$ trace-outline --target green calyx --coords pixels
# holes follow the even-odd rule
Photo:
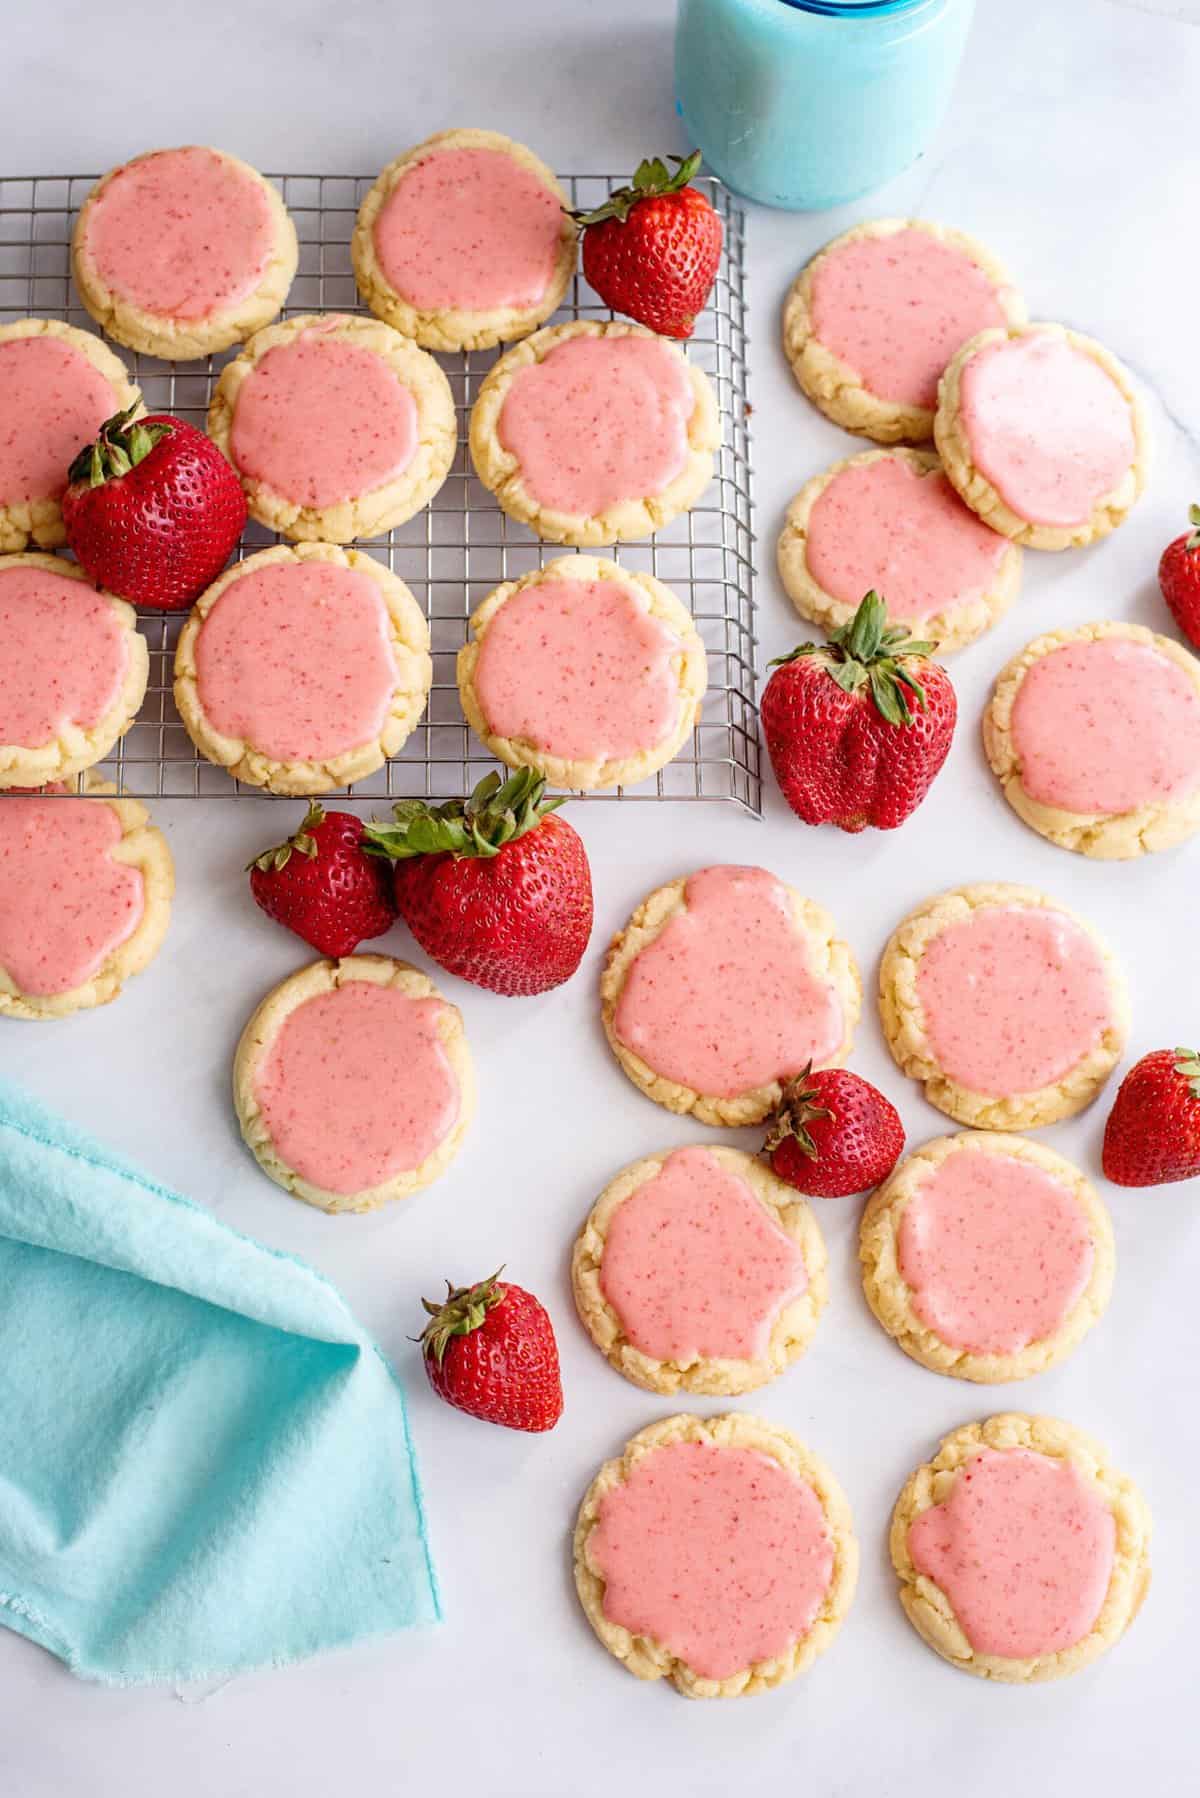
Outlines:
[[[257,869],[263,872],[277,872],[285,868],[294,851],[308,858],[315,858],[318,853],[318,846],[312,834],[324,821],[325,815],[323,807],[317,801],[312,801],[299,830],[282,844],[262,852],[247,867],[246,871]]]
[[[629,185],[614,191],[606,202],[593,210],[569,210],[569,215],[582,229],[612,219],[625,222],[633,208],[643,199],[666,196],[682,191],[698,173],[702,159],[701,151],[696,150],[684,159],[673,155],[668,159],[677,166],[671,171],[664,160],[658,157],[643,159],[639,164]]]
[[[1193,528],[1188,537],[1186,546],[1189,551],[1200,550],[1200,505],[1192,504],[1189,508],[1189,522]]]
[[[815,1119],[833,1118],[835,1114],[827,1107],[820,1104],[817,1091],[808,1085],[812,1072],[811,1060],[799,1075],[787,1083],[782,1094],[780,1104],[772,1119],[764,1145],[764,1152],[769,1155],[787,1138],[794,1138],[801,1151],[812,1159],[817,1159],[818,1151],[808,1127]]]
[[[135,420],[139,402],[105,420],[95,441],[83,448],[71,463],[68,474],[69,483],[85,482],[93,489],[128,473],[148,456],[157,443],[171,434],[172,426],[165,422],[142,423]]]
[[[776,667],[803,657],[816,659],[843,691],[852,695],[868,682],[876,708],[887,722],[900,727],[913,723],[913,700],[921,711],[927,704],[925,689],[903,659],[928,656],[938,648],[935,642],[910,638],[902,625],[888,626],[885,602],[874,589],[866,594],[850,622],[831,633],[828,644],[805,643],[771,664]]]
[[[1192,1096],[1200,1099],[1200,1056],[1193,1050],[1183,1047],[1176,1047],[1174,1051],[1175,1059],[1175,1072],[1187,1081]]]
[[[436,1302],[422,1298],[422,1305],[430,1320],[418,1339],[424,1354],[435,1359],[440,1367],[452,1338],[467,1336],[482,1325],[488,1312],[504,1299],[504,1291],[498,1285],[503,1266],[492,1275],[471,1287],[454,1287],[448,1280],[446,1299]]]
[[[538,826],[547,815],[564,803],[564,795],[545,797],[545,780],[529,769],[523,769],[503,780],[493,771],[478,784],[468,799],[448,801],[434,808],[415,798],[398,801],[393,808],[395,823],[372,820],[366,827],[364,845],[368,853],[397,861],[428,854],[450,853],[456,857],[493,858],[507,845]]]

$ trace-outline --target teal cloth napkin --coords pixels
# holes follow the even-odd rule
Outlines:
[[[434,1622],[440,1609],[402,1393],[386,1363],[331,1284],[307,1265],[236,1234],[198,1206],[152,1183],[31,1100],[0,1086],[0,1622],[40,1643],[83,1677],[116,1683],[207,1678],[294,1660],[361,1638]]]

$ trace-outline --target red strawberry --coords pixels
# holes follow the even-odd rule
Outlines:
[[[778,661],[762,695],[761,718],[768,751],[781,792],[793,811],[807,824],[834,823],[847,832],[896,828],[918,807],[945,761],[953,736],[957,710],[955,692],[946,671],[926,657],[935,644],[909,639],[903,626],[887,627],[885,603],[873,590],[864,597],[851,623],[832,633],[829,644],[804,644]]]
[[[1193,644],[1200,647],[1200,504],[1189,507],[1189,518],[1192,529],[1175,538],[1164,551],[1159,566],[1159,582],[1163,597],[1178,627]]]
[[[524,769],[502,782],[495,772],[484,778],[467,801],[452,801],[434,808],[416,800],[401,800],[394,806],[395,824],[371,823],[366,832],[377,853],[393,859],[396,902],[417,943],[441,966],[468,981],[505,995],[534,995],[560,985],[577,970],[591,935],[593,908],[590,870],[583,843],[571,825],[553,814],[563,797],[543,798],[545,781]]]
[[[1200,1056],[1188,1048],[1155,1051],[1141,1058],[1124,1077],[1106,1123],[1102,1159],[1104,1173],[1110,1181],[1123,1186],[1145,1186],[1184,1180],[1200,1175]]]
[[[706,197],[688,184],[700,168],[701,156],[698,150],[686,159],[670,157],[677,167],[671,172],[660,158],[642,160],[630,186],[616,190],[600,208],[572,213],[583,231],[583,270],[587,280],[605,304],[661,334],[676,338],[691,337],[696,316],[703,310],[719,266],[722,244],[722,222]]]
[[[860,1193],[880,1184],[892,1172],[906,1141],[900,1117],[890,1101],[871,1084],[847,1069],[830,1069],[813,1072],[810,1066],[787,1085],[763,1147],[773,1172],[803,1194],[831,1198]]]
[[[263,911],[324,954],[333,957],[351,955],[362,941],[383,935],[395,921],[397,909],[387,867],[364,850],[365,826],[360,818],[342,811],[327,812],[314,800],[298,832],[281,845],[263,852],[249,866],[251,892]]]
[[[419,1339],[429,1384],[446,1402],[476,1418],[514,1429],[540,1433],[553,1428],[563,1412],[563,1398],[557,1347],[552,1324],[543,1306],[532,1294],[512,1283],[500,1283],[499,1272],[469,1288],[448,1286],[445,1302],[421,1301],[430,1319]]]
[[[71,465],[62,510],[68,543],[90,579],[97,585],[140,606],[172,611],[185,609],[223,570],[246,524],[247,510],[240,482],[227,460],[203,431],[167,414],[134,419],[131,407],[105,422],[96,441],[82,450]]]

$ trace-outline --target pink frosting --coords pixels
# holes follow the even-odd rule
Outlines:
[[[656,746],[674,729],[679,709],[678,678],[674,664],[683,651],[679,635],[651,613],[638,589],[614,580],[581,581],[560,579],[540,582],[515,595],[498,610],[483,636],[473,682],[486,721],[494,735],[529,742],[544,752],[569,759],[599,760],[629,756]]]
[[[98,800],[15,798],[0,802],[0,964],[21,991],[32,996],[56,995],[82,985],[99,971],[112,953],[131,936],[144,915],[144,881],[140,869],[114,860],[111,852],[122,841],[122,826],[112,807]]]
[[[963,504],[942,472],[920,475],[907,460],[890,457],[844,468],[824,489],[812,510],[807,528],[806,559],[813,578],[834,598],[855,606],[872,587],[884,597],[890,616],[913,620],[974,602],[989,592],[1008,544]]]
[[[960,417],[974,464],[1018,518],[1054,528],[1086,524],[1096,506],[1120,484],[1135,460],[1136,448],[1130,404],[1112,379],[1093,357],[1052,333],[1036,332],[986,346],[964,367],[960,387]]]
[[[62,339],[41,335],[0,341],[0,508],[40,500],[60,498],[65,490],[70,463],[81,448],[95,437],[102,422],[116,410],[117,399],[107,379],[77,347]]]
[[[601,1288],[634,1348],[657,1360],[688,1364],[698,1358],[758,1359],[766,1356],[774,1323],[782,1308],[807,1290],[808,1275],[800,1248],[776,1223],[748,1185],[704,1147],[688,1147],[668,1155],[659,1173],[645,1182],[616,1209],[608,1228],[600,1275]]]
[[[942,1073],[971,1092],[997,1098],[1030,1093],[1063,1079],[1098,1043],[1113,1019],[1112,998],[1101,952],[1092,937],[1069,916],[1050,908],[1015,905],[980,908],[968,919],[944,929],[929,943],[919,964],[917,991],[926,1031]]]
[[[974,1652],[1019,1660],[1062,1652],[1085,1638],[1096,1622],[1111,1579],[1116,1536],[1114,1516],[1095,1487],[1070,1463],[1023,1449],[982,1451],[962,1466],[946,1501],[920,1514],[909,1527],[908,1548],[915,1568],[944,1591]]]
[[[110,603],[85,581],[28,565],[6,567],[0,561],[0,641],[4,646],[0,671],[0,743],[30,749],[52,744],[67,725],[88,729],[99,723],[118,701],[129,660],[129,642]]]
[[[939,378],[958,349],[979,331],[1006,323],[993,281],[965,254],[922,230],[909,228],[885,237],[859,238],[821,259],[814,272],[810,297],[815,338],[858,375],[863,386],[880,399],[907,406],[936,409]]]
[[[1152,645],[1122,637],[1068,643],[1039,659],[1024,676],[1013,708],[1011,730],[1024,790],[1032,800],[1078,814],[1117,814],[1182,797],[1200,784],[1200,695],[1182,668]]]
[[[610,1621],[662,1645],[704,1679],[724,1680],[756,1663],[778,1657],[809,1633],[831,1583],[835,1554],[820,1502],[812,1487],[760,1451],[681,1441],[643,1455],[625,1481],[600,1500],[598,1521],[589,1538],[589,1557],[606,1582],[601,1607]]]
[[[238,303],[258,288],[270,261],[274,242],[272,210],[262,187],[251,175],[206,147],[190,147],[157,153],[124,166],[110,181],[88,216],[86,243],[107,286],[120,299],[158,316],[196,322]]]
[[[421,1165],[443,1141],[458,1120],[461,1102],[459,1085],[438,1032],[438,1020],[446,1008],[439,999],[412,999],[394,988],[352,978],[337,989],[306,1000],[289,1015],[259,1070],[254,1091],[273,1145],[286,1164],[314,1185],[338,1194],[360,1193]]]
[[[231,458],[243,476],[263,483],[273,492],[300,506],[324,508],[364,495],[402,475],[416,451],[420,428],[414,395],[379,354],[334,334],[344,320],[332,315],[292,340],[267,351],[248,375],[237,395],[230,439]]]
[[[964,1148],[952,1153],[923,1181],[902,1212],[899,1239],[899,1265],[917,1315],[945,1344],[977,1354],[1012,1355],[1055,1334],[1082,1296],[1091,1274],[1094,1250],[1088,1217],[1071,1191],[1043,1169],[1011,1156]]]
[[[387,718],[398,675],[387,610],[379,585],[368,573],[327,562],[305,561],[263,566],[233,581],[217,600],[198,634],[195,652],[198,690],[205,713],[220,734],[246,742],[276,761],[325,760],[378,739]]]
[[[624,336],[603,338],[582,336],[561,341],[539,362],[523,367],[515,376],[501,410],[498,428],[501,443],[519,460],[522,487],[541,508],[594,518],[619,502],[658,496],[683,471],[688,453],[688,426],[695,403],[688,367],[660,341],[652,337]]]
[[[373,233],[377,257],[390,285],[418,310],[524,308],[536,305],[546,293],[555,265],[563,217],[560,198],[539,176],[505,152],[486,148],[462,148],[437,151],[421,159],[402,177],[378,216]]]
[[[799,1073],[809,1061],[826,1063],[842,1044],[846,1021],[833,983],[812,971],[812,950],[784,884],[763,869],[721,865],[695,873],[686,883],[683,908],[630,964],[612,1024],[617,1038],[656,1073],[710,1097],[731,1097]]]

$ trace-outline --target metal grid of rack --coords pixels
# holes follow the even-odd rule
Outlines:
[[[762,810],[754,667],[753,516],[748,424],[744,213],[716,181],[704,183],[725,224],[724,253],[710,302],[686,348],[714,382],[724,428],[713,483],[692,511],[647,540],[602,551],[622,564],[656,574],[690,606],[708,651],[710,686],[694,736],[670,765],[639,786],[592,794],[588,798],[730,800],[756,815]],[[410,587],[430,618],[434,672],[428,712],[397,758],[344,792],[361,798],[450,797],[466,792],[495,763],[462,719],[455,678],[455,657],[467,634],[467,618],[492,588],[564,553],[507,518],[474,476],[466,444],[470,408],[497,351],[440,356],[456,400],[460,441],[452,471],[431,505],[402,527],[359,546],[387,563]],[[50,316],[93,329],[70,280],[69,243],[74,214],[97,177],[0,179],[0,322],[27,315]],[[150,680],[140,717],[96,772],[133,797],[257,795],[199,756],[177,716],[171,693],[173,658],[181,617],[143,610],[139,622],[150,648]],[[372,177],[274,175],[298,230],[301,262],[283,314],[362,311],[348,251],[355,215]],[[117,347],[151,410],[171,412],[203,426],[214,381],[235,351],[197,363],[168,364]],[[578,174],[562,178],[574,207],[596,206],[624,178]],[[554,319],[612,317],[577,273],[567,303]],[[252,523],[243,538],[242,554],[276,540]]]

